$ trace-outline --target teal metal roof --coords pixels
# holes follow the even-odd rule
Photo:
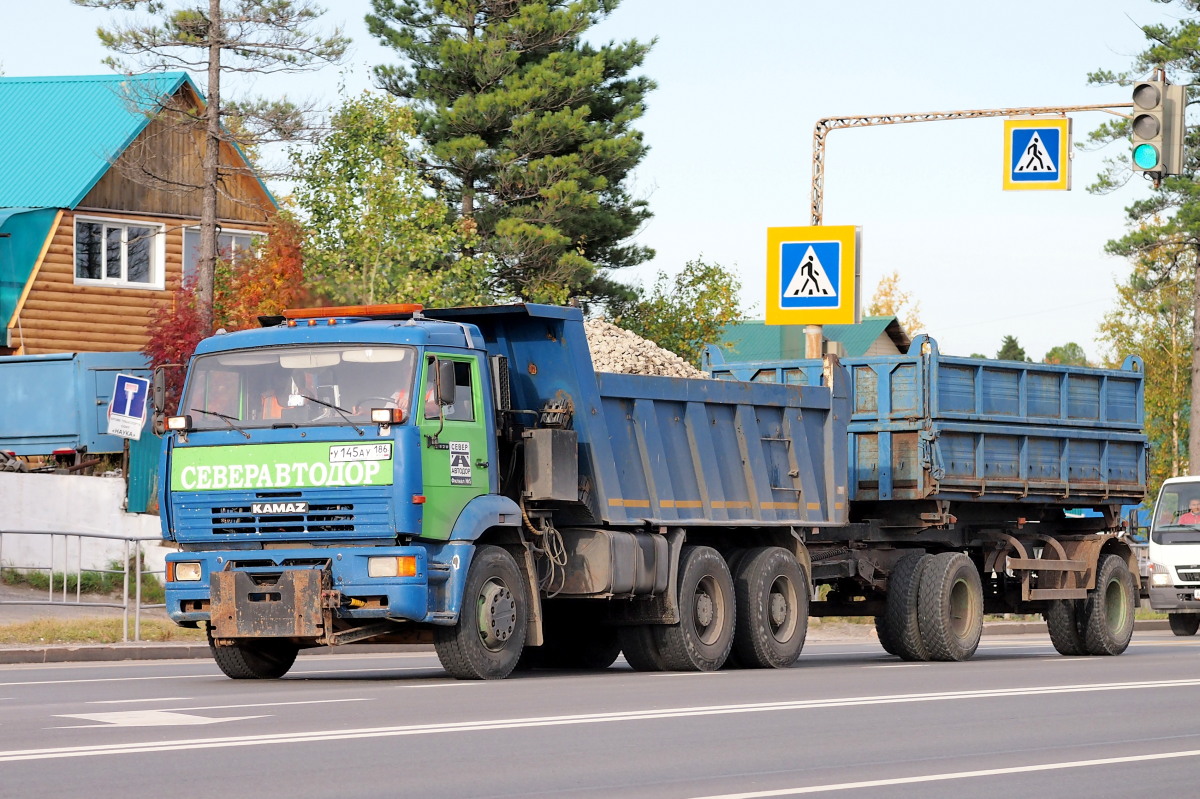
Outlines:
[[[8,325],[34,265],[49,234],[58,212],[58,208],[9,208],[0,210],[0,331]],[[0,347],[4,343],[0,335]]]
[[[185,83],[192,83],[185,71],[129,76],[118,75],[30,77],[0,77],[0,168],[0,207],[38,207],[75,208],[125,149],[148,124],[161,99],[173,95]]]
[[[762,320],[746,320],[727,325],[720,341],[726,362],[749,361],[767,361],[800,359],[805,357],[804,325],[766,325]],[[828,324],[823,326],[824,338],[841,343],[846,357],[858,357],[864,355],[875,341],[887,332],[889,326],[895,322],[895,316],[865,317],[858,324]]]

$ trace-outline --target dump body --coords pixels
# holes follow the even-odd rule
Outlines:
[[[0,449],[19,455],[45,455],[70,452],[108,453],[122,451],[125,439],[107,433],[107,412],[118,373],[150,376],[146,361],[142,353],[130,352],[108,353],[69,353],[45,355],[0,357],[0,406],[5,410],[0,416]]]
[[[845,399],[820,386],[796,388],[747,383],[594,372],[582,323],[578,311],[540,306],[430,311],[429,316],[473,324],[482,332],[489,353],[506,357],[514,409],[562,408],[579,440],[579,509],[562,511],[573,522],[621,525],[821,526],[846,523],[845,452],[839,443],[844,435]]]
[[[851,501],[952,500],[956,502],[1011,502],[1075,507],[1097,504],[1114,507],[1139,502],[1145,493],[1146,457],[1143,405],[1144,370],[1140,358],[1130,357],[1120,371],[942,356],[934,339],[918,335],[906,355],[873,356],[842,360],[851,374],[852,413],[848,427]],[[713,363],[711,370],[715,378],[817,384],[821,375],[820,362],[801,360],[785,362]]]

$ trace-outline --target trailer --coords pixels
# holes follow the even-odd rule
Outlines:
[[[910,660],[967,658],[974,650],[983,613],[1043,613],[1056,649],[1063,654],[1117,654],[1128,646],[1140,584],[1137,555],[1122,533],[1121,507],[1139,503],[1145,495],[1147,467],[1143,409],[1144,366],[1135,355],[1113,370],[942,356],[934,339],[919,334],[905,354],[844,359],[852,408],[847,439],[851,519],[845,528],[813,530],[807,538],[815,583],[830,586],[822,601],[813,603],[813,615],[874,615],[881,643],[890,652]],[[726,363],[717,349],[707,349],[707,368],[715,379],[813,386],[822,383],[825,366],[818,360]],[[938,621],[937,603],[950,607],[957,626],[944,616]]]

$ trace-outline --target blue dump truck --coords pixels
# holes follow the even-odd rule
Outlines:
[[[1069,370],[938,357],[933,341],[919,338],[913,354],[840,366],[836,359],[794,364],[806,382],[687,379],[595,372],[579,310],[535,305],[429,310],[412,305],[291,310],[258,330],[219,335],[202,341],[190,365],[178,414],[167,418],[160,479],[163,533],[179,550],[168,556],[166,609],[177,624],[206,627],[215,661],[230,678],[275,678],[287,673],[300,648],[358,642],[432,642],[446,671],[462,679],[502,678],[518,667],[606,669],[621,654],[637,670],[715,670],[725,665],[786,668],[800,656],[810,613],[874,616],[885,649],[907,659],[963,660],[974,654],[986,612],[1044,612],[1057,648],[1066,654],[1118,654],[1128,645],[1137,593],[1132,553],[1117,534],[1116,509],[1145,493],[1141,370]],[[1068,519],[1062,510],[1087,505],[1101,512],[1096,518]]]

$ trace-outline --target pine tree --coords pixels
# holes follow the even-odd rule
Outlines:
[[[632,197],[624,181],[648,150],[634,124],[643,113],[643,99],[655,85],[646,77],[630,77],[652,46],[633,41],[596,47],[582,41],[583,32],[617,8],[617,0],[372,0],[373,13],[367,17],[369,30],[401,55],[401,65],[376,67],[377,78],[389,92],[410,102],[417,115],[418,134],[427,147],[423,167],[444,202],[479,236],[477,244],[461,253],[488,257],[492,291],[499,296],[561,303],[572,297],[629,297],[629,291],[611,279],[607,271],[643,263],[654,253],[628,240],[650,216],[646,202]]]
[[[997,360],[1008,360],[1024,362],[1029,361],[1024,349],[1020,345],[1016,337],[1011,335],[1006,335],[1002,341],[1002,345],[996,355]]]

